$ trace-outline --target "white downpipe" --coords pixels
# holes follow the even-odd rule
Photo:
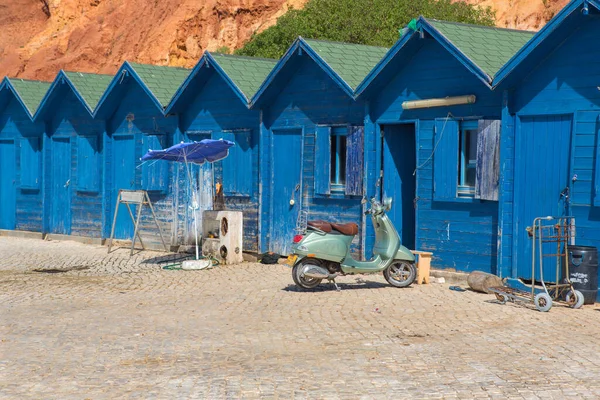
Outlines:
[[[476,95],[464,95],[466,96],[461,96],[431,99],[410,101],[406,101],[402,103],[402,107],[404,110],[408,110],[425,108],[438,107],[459,105],[474,104],[476,101]]]

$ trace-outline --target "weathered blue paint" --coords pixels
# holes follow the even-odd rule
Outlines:
[[[302,37],[298,37],[282,57],[270,74],[266,78],[264,83],[251,100],[250,105],[252,108],[257,107],[262,107],[266,104],[269,104],[269,100],[281,90],[280,82],[283,81],[296,71],[298,67],[298,57],[303,59],[310,58],[318,66],[323,73],[327,75],[332,82],[342,91],[350,97],[354,97],[354,91],[305,41]]]
[[[101,189],[101,183],[102,177],[101,168],[101,150],[100,135],[95,135],[77,136],[77,191],[84,193],[99,193]]]
[[[388,214],[401,237],[403,245],[409,248],[414,248],[416,227],[414,200],[416,196],[416,179],[414,173],[416,166],[416,133],[414,124],[403,124],[401,125],[387,125],[382,128],[384,133],[383,142],[383,174],[382,197],[389,197],[393,199],[392,208]]]
[[[226,131],[219,134],[213,134],[213,138],[228,140],[234,142],[235,146],[230,149],[228,157],[221,161],[223,187],[224,195],[230,197],[250,197],[253,193],[253,188],[256,175],[253,172],[253,155],[252,130],[241,130],[239,131]]]
[[[6,229],[11,230],[15,229],[16,223],[16,163],[14,139],[10,139],[0,138],[0,224],[0,229]]]
[[[168,147],[172,145],[178,119],[174,117],[164,117],[161,109],[156,107],[156,103],[147,93],[146,89],[131,77],[125,77],[107,98],[102,112],[110,115],[106,123],[106,131],[109,138],[109,144],[112,148],[110,162],[112,166],[109,207],[109,222],[113,220],[117,196],[119,189],[137,190],[142,189],[148,191],[164,235],[168,238],[174,236],[174,199],[175,195],[173,177],[174,163],[152,162],[142,164],[140,160],[145,150],[155,146]],[[155,245],[161,244],[160,237],[151,214],[149,210],[144,210],[140,224],[143,238]],[[119,211],[115,237],[120,238],[132,238],[133,224],[124,205]]]
[[[344,188],[336,191],[331,188],[329,194],[318,194],[327,192],[325,187],[319,188],[319,184],[315,185],[315,176],[325,183],[323,176],[331,176],[323,164],[330,165],[330,155],[326,159],[316,148],[320,133],[338,127],[363,126],[365,119],[365,104],[349,96],[336,79],[331,78],[330,71],[326,69],[309,54],[293,47],[265,83],[257,102],[262,111],[261,176],[273,177],[279,181],[273,183],[262,177],[261,211],[263,243],[262,250],[287,251],[296,223],[296,215],[300,210],[308,213],[308,219],[323,219],[338,222],[363,222],[361,196],[347,196]],[[294,159],[301,156],[301,177],[296,176],[294,167],[289,171],[279,163],[286,159]],[[362,255],[362,237],[358,234],[353,245],[353,251],[358,255]],[[297,135],[281,134],[286,130],[303,131],[303,141],[298,143]],[[279,187],[274,184],[287,188],[292,187],[294,192],[281,195]],[[291,212],[288,205],[292,199],[296,202]]]
[[[588,1],[590,12],[587,16],[582,13],[583,1],[576,0],[571,2],[549,23],[500,71],[495,84],[507,91],[503,117],[502,149],[501,153],[504,176],[502,187],[509,190],[501,194],[500,222],[504,232],[512,233],[512,247],[503,248],[501,263],[512,278],[527,278],[522,252],[524,229],[533,222],[519,221],[520,215],[533,206],[539,217],[549,212],[558,213],[563,209],[555,192],[568,187],[570,194],[568,212],[576,218],[576,244],[600,247],[600,213],[595,203],[598,153],[598,117],[600,113],[600,95],[593,66],[600,62],[600,52],[596,45],[600,28],[596,21],[600,13],[598,1]],[[526,176],[535,176],[537,180],[532,189],[521,184],[527,161],[523,159],[524,146],[533,146],[536,139],[539,144],[531,156],[539,159],[532,165]],[[527,133],[538,136],[523,144],[520,139]],[[552,160],[545,162],[538,158],[547,153]],[[531,191],[536,188],[538,192],[532,201]]]
[[[272,161],[273,167],[271,194],[272,202],[270,216],[270,232],[272,240],[271,250],[279,254],[285,254],[289,253],[298,215],[302,205],[302,177],[301,173],[302,163],[302,151],[287,151],[291,149],[300,149],[302,145],[302,129],[296,129],[273,131],[272,140],[273,157]]]
[[[260,188],[259,175],[260,110],[248,110],[248,101],[207,53],[194,69],[167,109],[170,113],[178,113],[179,122],[178,127],[184,141],[196,141],[208,138],[224,138],[234,141],[235,145],[230,151],[229,157],[222,161],[202,167],[194,166],[190,169],[197,198],[203,200],[200,205],[201,209],[211,209],[215,183],[222,183],[224,192],[224,209],[243,212],[243,250],[256,252],[260,251],[259,214],[258,209]],[[183,205],[188,204],[192,196],[187,191],[189,179],[187,172],[181,168],[176,185],[185,190],[180,190],[179,203]],[[184,217],[178,224],[178,236],[193,239],[190,235],[193,220],[191,211],[188,206],[187,210],[182,210]]]
[[[364,179],[364,153],[365,131],[364,126],[349,126],[347,138],[346,178],[345,193],[348,196],[364,196],[364,191],[363,181]]]
[[[330,162],[331,154],[331,126],[317,126],[315,130],[315,159],[322,160],[317,164],[315,165],[314,176],[315,194],[322,195],[330,195],[331,191],[331,166]]]
[[[477,144],[477,156],[475,190],[475,199],[498,201],[499,180],[500,146],[501,120],[478,120],[479,132]]]
[[[509,106],[509,96],[508,91],[503,91],[502,116],[502,122],[500,144],[500,163],[499,190],[498,229],[498,275],[503,278],[505,277],[516,276],[516,264],[513,272],[512,258],[513,232],[514,167],[514,145],[515,117],[510,115]]]
[[[18,95],[12,88],[7,78],[0,86],[0,141],[2,145],[3,153],[0,170],[0,188],[2,209],[0,217],[1,229],[12,229],[41,232],[43,228],[42,219],[42,137],[44,130],[44,123],[34,123]]]
[[[51,144],[49,148],[50,157],[52,158],[51,164],[51,174],[49,178],[51,185],[50,198],[53,199],[49,202],[51,211],[49,225],[50,233],[67,234],[71,234],[71,199],[72,195],[71,184],[71,136],[54,136],[50,138]]]
[[[41,137],[25,137],[20,139],[19,143],[20,151],[20,173],[21,171],[20,188],[23,190],[29,190],[36,191],[40,189],[41,185]]]
[[[34,118],[38,121],[45,121],[46,141],[50,145],[46,147],[44,160],[46,167],[46,178],[49,184],[49,190],[45,191],[44,200],[48,208],[48,224],[49,232],[78,236],[99,238],[103,237],[102,213],[103,209],[102,185],[103,181],[102,169],[103,153],[102,135],[104,131],[104,121],[93,118],[85,103],[75,89],[59,74],[44,99]]]
[[[136,190],[136,166],[135,136],[132,134],[116,134],[112,136],[112,157],[110,163],[112,167],[111,176],[112,187],[111,185],[112,194],[110,197],[115,200],[113,205],[112,203],[111,215],[114,215],[115,205],[120,190]],[[133,238],[134,226],[131,221],[131,218],[125,206],[120,207],[115,228],[114,238]]]
[[[572,0],[556,15],[518,52],[498,71],[494,77],[492,84],[494,88],[501,86],[506,87],[512,87],[533,69],[539,65],[540,60],[543,60],[547,54],[553,51],[557,44],[562,42],[565,37],[571,34],[580,27],[582,19],[592,20],[600,8],[600,1],[596,0]],[[585,5],[589,5],[591,10],[590,15],[586,15],[582,12]]]
[[[142,180],[141,185],[142,189],[147,191],[161,194],[165,194],[168,188],[169,170],[169,162],[160,160],[158,161],[146,162],[141,165],[142,171],[141,170]],[[162,150],[168,148],[167,141],[168,138],[163,134],[155,135],[149,135],[142,135],[142,155],[147,153],[151,150]]]
[[[457,183],[459,144],[459,121],[448,118],[437,119],[435,125],[435,140],[433,160],[434,164],[434,200],[439,201],[455,201],[457,197]]]
[[[565,216],[570,214],[565,199],[561,194],[565,187],[569,188],[569,163],[571,143],[571,116],[555,116],[521,117],[518,122],[515,140],[515,197],[520,200],[514,218],[515,234],[515,249],[514,260],[517,270],[517,277],[525,279],[532,279],[531,266],[532,242],[526,228],[533,226],[534,218],[545,216]],[[555,276],[555,265],[550,265],[553,260],[546,259],[544,266],[544,275],[549,278]],[[556,253],[556,247],[548,249],[546,245],[545,250],[547,254]]]
[[[459,57],[435,36],[426,31],[422,38],[419,34],[403,37],[368,78],[369,82],[358,89],[359,99],[364,98],[370,100],[370,115],[377,125],[377,130],[392,124],[407,122],[416,122],[416,195],[411,199],[394,199],[402,204],[415,201],[415,247],[419,250],[433,251],[433,262],[436,268],[451,268],[464,271],[480,270],[497,273],[498,235],[498,202],[477,200],[473,198],[461,198],[457,197],[458,165],[458,127],[463,120],[486,119],[500,119],[502,110],[502,93],[491,91],[488,83]],[[426,99],[474,94],[477,99],[476,104],[413,110],[404,110],[401,105],[405,101]],[[379,145],[375,159],[381,158],[383,148]],[[443,168],[441,164],[453,165]],[[445,191],[438,185],[444,184]]]

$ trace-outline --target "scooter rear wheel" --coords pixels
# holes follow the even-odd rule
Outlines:
[[[321,264],[319,260],[311,259],[304,259],[299,262],[295,264],[292,270],[292,276],[295,284],[299,287],[303,289],[312,289],[316,287],[321,283],[322,279],[315,278],[311,278],[304,276],[304,271],[307,264],[311,264],[313,265],[320,266]]]
[[[410,286],[414,282],[416,278],[416,268],[414,264],[402,261],[396,261],[385,269],[382,273],[389,284],[395,287],[401,288]]]

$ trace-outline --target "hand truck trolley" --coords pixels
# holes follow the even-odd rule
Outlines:
[[[532,281],[531,292],[527,291],[505,287],[489,288],[495,294],[498,301],[504,304],[508,301],[518,303],[532,302],[539,311],[546,312],[552,308],[554,302],[562,302],[575,309],[579,308],[583,305],[584,297],[582,293],[574,289],[569,277],[568,248],[574,238],[575,228],[575,217],[555,217],[549,216],[535,218],[532,227],[528,227],[527,230],[532,241],[532,270],[531,277]],[[545,281],[548,277],[544,277],[544,266],[552,265],[552,258],[555,262],[555,274],[552,281]],[[536,285],[536,271],[539,267],[539,285]]]

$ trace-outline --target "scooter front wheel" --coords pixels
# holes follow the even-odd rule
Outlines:
[[[402,261],[395,261],[383,271],[383,274],[388,283],[395,287],[401,288],[409,286],[415,281],[417,272],[414,264]]]
[[[295,284],[299,287],[303,289],[312,289],[316,287],[321,283],[322,279],[308,277],[304,275],[304,270],[305,272],[307,266],[312,265],[320,266],[320,261],[313,259],[304,259],[299,262],[295,264],[292,270],[292,276]]]

